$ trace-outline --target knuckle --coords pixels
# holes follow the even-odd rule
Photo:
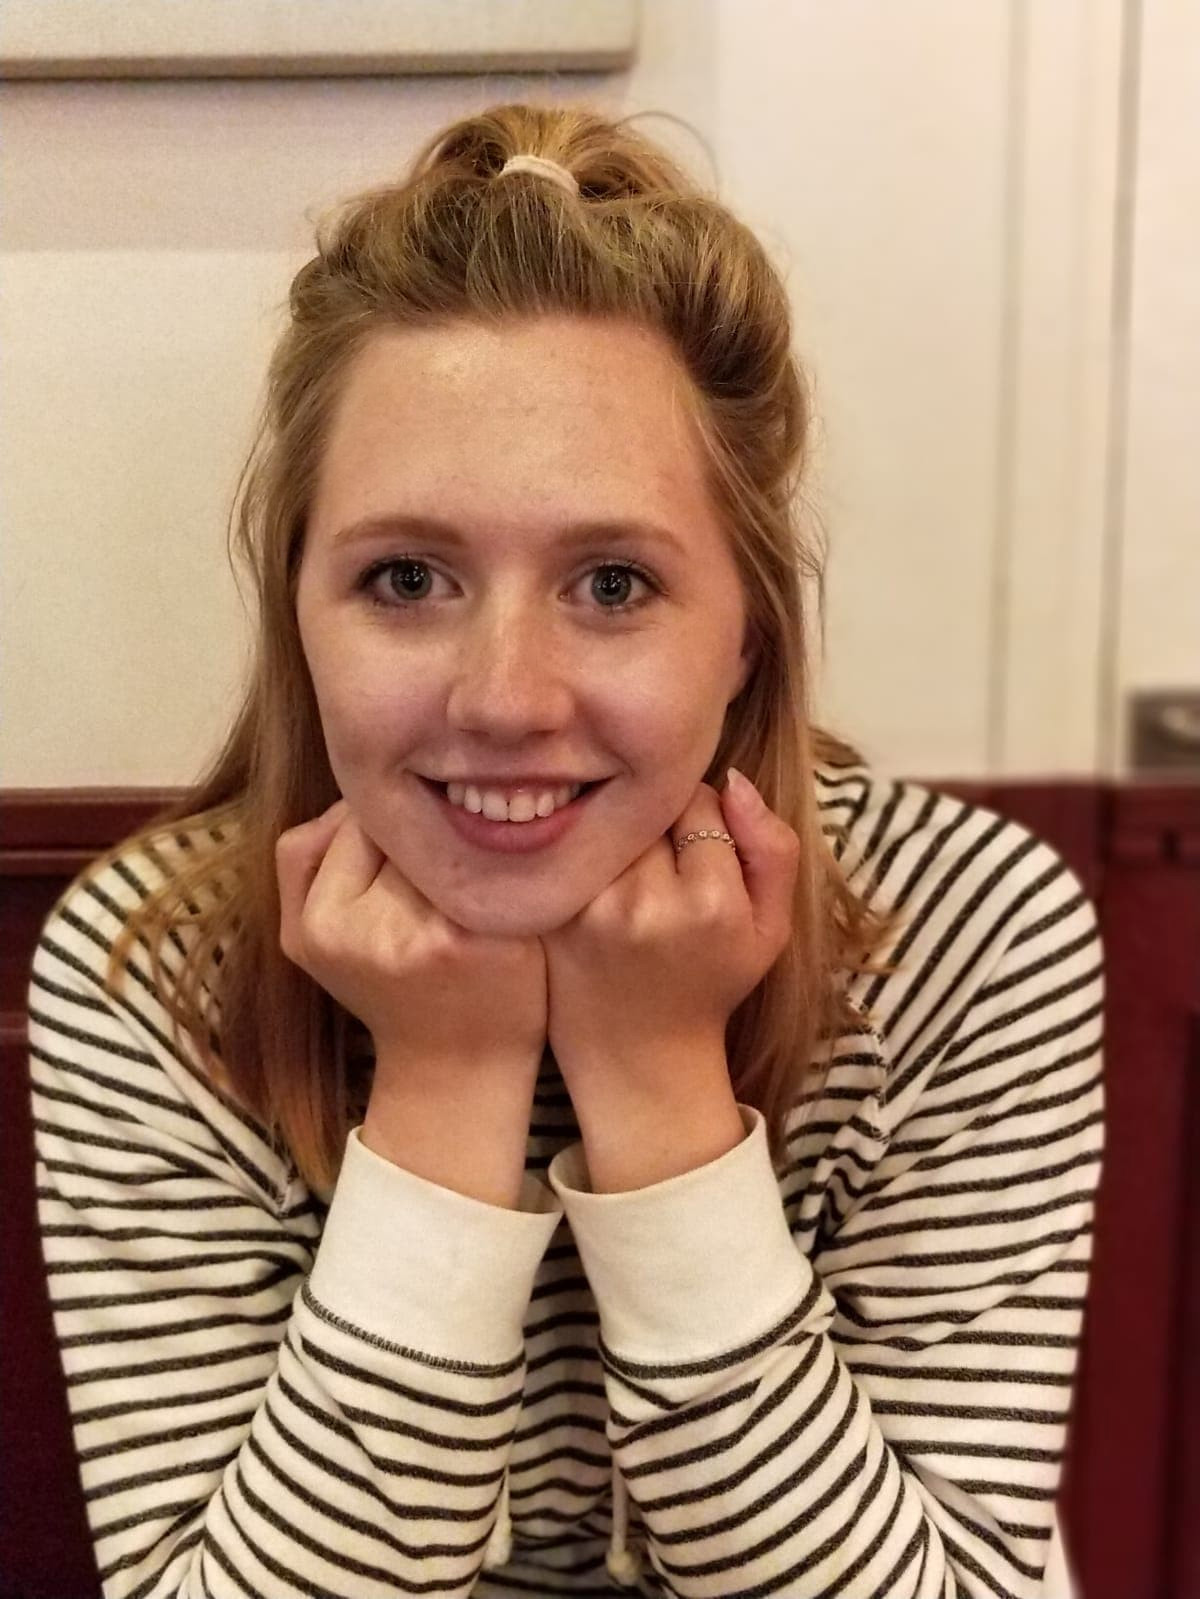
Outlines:
[[[280,931],[279,945],[284,956],[294,964],[308,970],[309,962],[303,939],[299,937],[296,929],[288,924],[283,924]]]
[[[408,970],[410,954],[408,939],[400,927],[389,927],[380,933],[373,946],[375,954],[371,964],[380,966],[385,972],[392,976],[401,976]]]
[[[435,970],[447,969],[453,962],[456,955],[455,940],[449,927],[437,926],[429,931],[422,943],[421,949],[422,963]]]
[[[721,890],[719,884],[706,880],[702,885],[693,913],[696,919],[706,927],[712,928],[721,925],[725,918],[727,897]]]
[[[310,915],[302,912],[293,934],[293,942],[307,964],[324,967],[335,966],[340,963],[342,956],[338,947],[339,941],[335,933]]]

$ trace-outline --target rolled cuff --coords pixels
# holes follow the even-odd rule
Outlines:
[[[765,1118],[756,1108],[738,1104],[748,1136],[717,1160],[643,1189],[598,1195],[591,1192],[583,1144],[575,1143],[555,1156],[548,1169],[549,1184],[562,1202],[600,1313],[602,1337],[614,1353],[633,1360],[688,1360],[727,1350],[763,1332],[810,1290],[813,1269],[791,1237],[767,1143]]]
[[[564,1209],[546,1185],[525,1173],[517,1210],[494,1206],[420,1178],[363,1145],[357,1127],[351,1131],[308,1288],[313,1298],[371,1337],[439,1358],[482,1364],[507,1362],[522,1348],[524,1320],[537,1270]]]

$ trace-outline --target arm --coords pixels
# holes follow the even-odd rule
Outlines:
[[[30,1033],[42,1245],[91,1529],[105,1595],[393,1595],[407,1583],[429,1594],[467,1595],[480,1572],[520,1403],[524,1372],[523,1313],[559,1208],[532,1179],[521,1190],[522,1212],[504,1210],[427,1182],[369,1151],[353,1133],[323,1232],[312,1196],[288,1172],[255,1123],[217,1096],[170,1044],[170,1025],[138,956],[121,1001],[106,995],[100,981],[107,947],[136,891],[111,870],[92,888],[78,887],[48,924],[34,963]]]
[[[940,1005],[913,991],[891,1038],[896,1051],[887,1100],[853,1137],[866,1165],[850,1162],[829,1192],[811,1262],[800,1169],[785,1177],[786,1205],[769,1162],[761,1116],[742,1107],[749,1137],[708,1166],[634,1193],[592,1194],[579,1145],[551,1165],[550,1181],[563,1200],[601,1311],[612,1445],[649,1531],[649,1556],[673,1595],[702,1596],[759,1587],[798,1599],[837,1594],[1040,1599],[1080,1332],[1100,1145],[1101,957],[1094,913],[1051,852],[1040,846],[971,925],[997,941],[974,979],[954,984],[960,961],[941,952]]]

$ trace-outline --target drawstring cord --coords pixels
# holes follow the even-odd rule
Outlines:
[[[503,1476],[496,1521],[489,1539],[483,1562],[483,1570],[489,1570],[507,1564],[511,1557],[512,1539],[509,1506],[509,1478],[507,1464]]]
[[[627,1547],[628,1493],[614,1457],[612,1461],[612,1531],[606,1565],[609,1574],[617,1584],[623,1587],[636,1587],[642,1567],[642,1557],[639,1550]]]
[[[642,1568],[641,1551],[626,1546],[628,1522],[628,1493],[614,1458],[612,1462],[612,1530],[606,1565],[609,1574],[618,1585],[624,1587],[636,1587]],[[483,1570],[490,1570],[507,1564],[511,1557],[512,1544],[508,1470],[506,1465],[503,1477],[496,1522],[489,1539],[483,1562]]]

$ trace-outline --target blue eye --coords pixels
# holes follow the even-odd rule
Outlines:
[[[370,597],[372,603],[386,609],[415,611],[428,595],[435,571],[424,559],[402,556],[376,561],[363,572],[356,586]],[[606,560],[588,569],[591,574],[603,573],[607,575],[597,592],[611,597],[629,583],[629,574],[651,589],[651,594],[635,599],[621,599],[617,604],[602,604],[597,607],[602,614],[618,615],[640,609],[663,591],[653,574],[636,562],[625,560]]]

